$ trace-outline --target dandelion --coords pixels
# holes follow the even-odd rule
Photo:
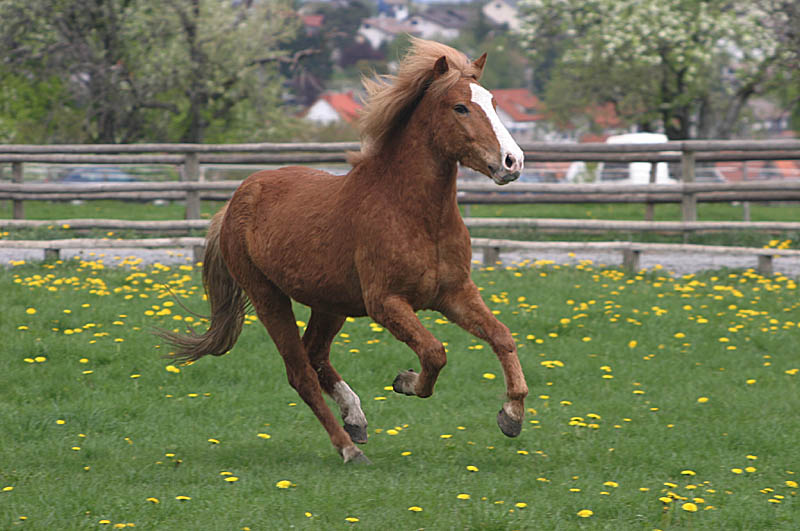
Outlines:
[[[220,441],[216,439],[212,438],[209,438],[208,441],[209,443],[216,444],[220,444]]]
[[[175,497],[176,500],[181,501],[187,501],[191,500],[191,496],[179,495]]]
[[[690,470],[684,470],[680,472],[682,475],[693,476],[697,474],[694,471]]]
[[[688,503],[684,503],[681,507],[684,511],[691,512],[697,512],[698,508],[697,504],[690,502],[686,502]]]
[[[792,488],[796,488],[798,487],[798,483],[796,481],[790,480],[786,480],[785,483],[786,486]]]
[[[404,451],[399,455],[404,456],[408,456],[412,454],[412,452],[408,451]]]
[[[275,485],[278,488],[283,489],[287,489],[291,487],[292,485],[291,481],[287,480],[282,480],[277,482]]]
[[[443,434],[439,436],[441,437],[439,438],[443,439],[447,439],[452,438],[452,434]]]
[[[496,375],[492,373],[486,372],[488,373],[483,373],[482,377],[485,379],[490,380],[494,380],[496,377]]]
[[[607,481],[603,483],[603,486],[609,487],[616,488],[618,487],[618,483],[614,481]]]
[[[159,504],[160,502],[160,500],[158,498],[154,497],[149,497],[145,500],[147,501],[154,504]]]
[[[350,523],[356,523],[360,521],[359,518],[349,516],[351,517],[346,517],[345,520],[346,521]]]
[[[238,481],[239,479],[238,477],[234,476],[229,476],[224,479],[226,482],[233,483]]]
[[[259,433],[256,435],[260,438],[265,439],[270,439],[271,437],[272,436],[266,433]]]
[[[740,468],[731,468],[731,472],[732,472],[735,474],[742,474],[743,472],[744,471]]]
[[[26,313],[29,315],[32,315],[37,313],[37,311],[35,308],[31,307],[30,307],[26,309]]]
[[[582,518],[586,518],[590,517],[594,514],[592,510],[587,509],[583,509],[579,511],[578,510],[577,516],[581,517]]]
[[[516,504],[515,502],[515,507],[522,509],[527,507],[527,503],[523,502],[517,502]]]
[[[479,471],[478,467],[477,467],[473,465],[467,465],[466,468],[468,471],[475,472]]]
[[[702,397],[697,398],[697,402],[700,403],[707,403],[709,400],[709,398],[704,396],[700,396]]]
[[[408,508],[408,511],[415,512],[422,512],[423,510],[421,507],[417,506],[412,506]]]
[[[456,496],[458,500],[468,500],[471,498],[470,494],[462,493],[461,493]]]
[[[750,466],[749,466],[744,469],[744,470],[749,473],[752,473],[757,471],[756,467]]]
[[[167,365],[165,368],[166,371],[172,373],[177,374],[181,372],[181,370],[173,365]]]

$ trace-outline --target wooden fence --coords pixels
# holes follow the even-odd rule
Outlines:
[[[184,232],[204,228],[208,222],[199,219],[201,199],[227,199],[240,181],[202,181],[200,168],[205,164],[233,164],[278,165],[303,163],[322,164],[346,162],[346,152],[360,149],[358,143],[261,143],[218,145],[177,144],[80,145],[0,145],[0,164],[11,164],[12,182],[0,182],[0,198],[13,201],[12,220],[0,220],[0,228],[19,228],[46,225],[67,225],[75,229],[102,228]],[[596,143],[574,144],[522,143],[528,166],[537,162],[560,161],[681,163],[681,181],[677,184],[622,185],[618,184],[588,184],[514,183],[501,188],[489,183],[459,183],[459,202],[463,204],[500,203],[614,203],[637,202],[649,204],[671,202],[682,203],[682,222],[586,220],[510,219],[466,219],[468,227],[533,228],[539,230],[601,230],[681,232],[739,230],[800,231],[799,223],[697,222],[696,204],[705,201],[800,201],[800,181],[695,182],[696,162],[766,160],[800,160],[800,140],[772,140],[768,141],[688,141],[651,144],[612,144]],[[153,222],[108,220],[24,220],[24,200],[68,200],[72,199],[186,200],[185,220]],[[23,172],[25,163],[70,164],[164,164],[180,166],[181,182],[100,183],[96,184],[23,183]],[[516,242],[476,239],[473,244],[484,250],[485,262],[492,263],[502,249],[553,249],[560,245],[575,248],[585,244],[570,242]],[[92,240],[95,246],[190,247],[199,252],[199,244],[188,238],[160,238],[109,243],[117,240]],[[635,244],[628,242],[593,242],[592,246],[622,251],[628,266],[638,265],[638,254],[655,244]],[[771,268],[771,256],[793,256],[791,251],[723,247],[719,252],[744,253],[758,256],[760,269],[765,272]],[[87,239],[30,242],[30,248],[50,249],[49,256],[61,249],[90,244]],[[24,248],[26,242],[0,239],[0,248]]]

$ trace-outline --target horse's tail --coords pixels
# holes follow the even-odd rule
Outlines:
[[[221,253],[219,239],[223,218],[227,209],[227,204],[211,220],[206,239],[202,273],[204,287],[211,309],[210,325],[205,333],[198,335],[192,333],[188,335],[180,334],[165,330],[155,332],[177,350],[170,354],[166,357],[180,361],[192,362],[208,354],[220,356],[226,353],[233,347],[241,332],[248,301],[246,294],[231,275]]]

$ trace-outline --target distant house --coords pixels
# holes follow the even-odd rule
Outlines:
[[[307,110],[304,117],[307,120],[323,125],[327,125],[339,122],[351,123],[355,121],[362,106],[360,103],[355,100],[352,91],[342,93],[334,93],[328,92],[321,95]]]
[[[506,26],[512,30],[519,30],[521,25],[518,11],[516,5],[516,0],[491,0],[482,6],[482,12],[487,19],[494,24],[500,26]]]
[[[397,35],[407,33],[414,35],[420,35],[416,27],[407,20],[401,21],[394,18],[384,17],[365,18],[358,30],[358,34],[364,36],[369,42],[373,49],[377,49],[387,42],[391,42]]]
[[[497,112],[499,117],[511,134],[525,140],[530,140],[534,138],[541,122],[544,118],[538,98],[525,88],[519,89],[498,89],[491,91],[494,96],[497,106]]]
[[[471,23],[470,11],[451,6],[432,6],[421,13],[410,16],[407,20],[415,29],[416,33],[423,38],[428,39],[451,40],[458,38],[462,30]]]

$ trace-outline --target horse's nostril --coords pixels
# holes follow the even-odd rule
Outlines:
[[[510,169],[514,167],[515,161],[513,157],[509,154],[507,154],[504,161],[506,169]]]

